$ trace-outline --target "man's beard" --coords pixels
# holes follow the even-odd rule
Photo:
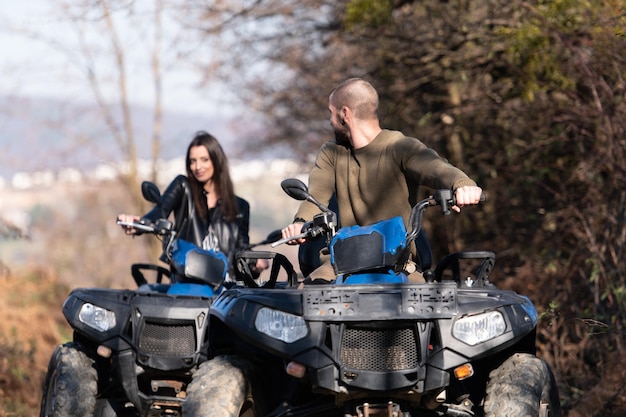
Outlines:
[[[350,138],[348,132],[344,130],[339,130],[335,128],[334,131],[335,135],[335,139],[338,144],[343,146],[350,147],[351,145]]]

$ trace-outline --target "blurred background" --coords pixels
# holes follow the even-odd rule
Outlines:
[[[79,286],[133,287],[129,264],[155,259],[149,235],[130,239],[114,223],[117,213],[144,213],[149,207],[139,194],[141,180],[151,180],[163,187],[184,169],[184,152],[195,131],[204,129],[219,138],[229,156],[237,193],[251,202],[253,242],[290,221],[298,205],[281,191],[280,180],[295,176],[305,179],[319,146],[331,136],[327,106],[329,91],[348,77],[365,77],[379,90],[381,126],[414,135],[469,174],[487,191],[487,203],[445,218],[431,214],[426,220],[436,259],[461,248],[495,250],[499,259],[491,278],[499,286],[529,295],[542,315],[538,332],[539,353],[554,368],[566,416],[625,416],[626,410],[626,368],[624,364],[626,292],[624,253],[626,238],[626,115],[624,79],[626,75],[626,0],[537,0],[185,0],[33,0],[17,3],[1,0],[0,15],[0,313],[0,416],[36,416],[47,362],[54,346],[72,337],[61,315],[61,304],[70,289]]]

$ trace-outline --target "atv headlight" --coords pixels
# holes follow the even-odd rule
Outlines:
[[[80,321],[90,327],[103,332],[115,327],[116,321],[115,313],[111,311],[94,305],[89,303],[86,303],[82,305],[78,316]]]
[[[257,313],[255,321],[255,327],[258,331],[278,340],[288,343],[292,343],[303,338],[307,335],[308,329],[306,323],[302,317],[276,310],[263,307]]]
[[[498,311],[491,311],[489,312],[460,318],[453,324],[452,335],[459,340],[472,346],[489,340],[504,334],[506,328],[506,324],[503,315]]]

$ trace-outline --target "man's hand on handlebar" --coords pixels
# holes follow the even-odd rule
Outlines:
[[[473,186],[464,186],[459,188],[455,191],[456,205],[452,207],[453,211],[460,212],[462,207],[468,205],[473,205],[477,204],[481,201],[482,191],[481,187]]]
[[[300,222],[296,222],[289,225],[281,230],[282,238],[286,239],[297,236],[301,234],[304,223]],[[302,237],[293,240],[289,240],[286,244],[293,245],[305,243],[306,239]]]

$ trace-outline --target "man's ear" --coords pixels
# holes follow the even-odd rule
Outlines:
[[[340,113],[342,122],[342,124],[345,124],[345,121],[350,119],[352,115],[351,109],[346,106],[343,106]]]

